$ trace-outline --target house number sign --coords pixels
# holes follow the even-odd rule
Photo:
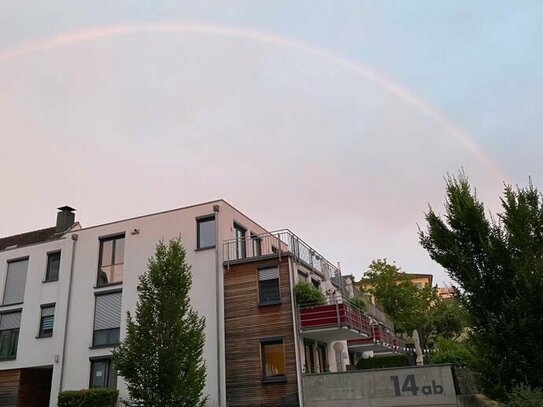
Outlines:
[[[417,385],[416,379],[414,374],[408,374],[403,381],[396,375],[390,376],[390,380],[392,381],[394,386],[395,396],[398,397],[409,395],[417,396],[418,395],[438,395],[443,394],[444,390],[442,385],[437,383],[433,380],[429,383],[425,383],[421,386]]]

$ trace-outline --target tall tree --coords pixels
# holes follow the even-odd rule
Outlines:
[[[402,272],[398,266],[388,263],[386,259],[379,259],[373,261],[368,268],[361,283],[367,287],[367,291],[374,296],[383,309],[391,318],[394,323],[396,332],[405,333],[410,336],[414,329],[418,331],[422,347],[424,347],[430,335],[435,334],[434,329],[430,322],[431,309],[440,301],[435,287],[427,286],[419,289],[412,282],[408,275]]]
[[[534,387],[543,387],[543,241],[543,213],[542,196],[531,184],[526,188],[505,187],[504,195],[501,199],[503,211],[495,218],[488,215],[464,173],[455,177],[449,176],[446,181],[445,215],[439,216],[431,208],[426,215],[427,231],[420,231],[420,242],[434,260],[443,266],[454,281],[458,284],[461,302],[471,315],[473,326],[473,341],[480,359],[479,369],[482,375],[487,393],[492,396],[503,397],[515,384],[524,383]]]
[[[113,361],[115,365],[127,384],[130,398],[126,403],[131,406],[148,407],[189,407],[204,406],[206,399],[202,396],[207,372],[203,359],[203,349],[205,340],[204,331],[205,322],[190,305],[189,292],[192,283],[191,268],[185,261],[186,252],[179,239],[172,239],[167,245],[162,241],[157,244],[155,255],[149,261],[147,271],[139,277],[139,296],[134,320],[128,312],[127,319],[127,334],[125,339],[114,351]]]

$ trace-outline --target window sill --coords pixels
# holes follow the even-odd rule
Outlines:
[[[197,248],[195,250],[196,252],[201,251],[209,250],[211,249],[215,249],[216,247],[214,244],[213,246],[209,246]]]
[[[47,334],[39,335],[34,338],[38,339],[47,338],[51,338],[53,336],[52,332],[51,334]]]
[[[0,308],[6,307],[19,306],[24,304],[24,302],[17,302],[15,303],[6,304],[2,304],[1,303]]]
[[[98,349],[109,348],[113,348],[119,345],[121,343],[115,343],[113,344],[95,345],[89,347],[89,349]]]
[[[0,358],[0,362],[3,361],[5,361],[16,360],[16,356],[12,356],[14,357],[10,357]]]
[[[119,281],[121,282],[108,283],[110,284],[97,285],[92,288],[96,289],[99,289],[106,288],[114,286],[118,286],[123,284],[123,281]]]
[[[282,383],[288,382],[286,376],[282,375],[283,376],[278,376],[272,377],[262,378],[262,384]]]
[[[57,279],[47,280],[43,280],[42,283],[48,283],[57,282],[59,281],[58,277]]]
[[[263,302],[259,303],[258,306],[261,307],[277,305],[283,304],[281,300],[275,300],[277,301],[273,301]]]

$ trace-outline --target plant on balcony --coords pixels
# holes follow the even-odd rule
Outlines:
[[[318,305],[322,305],[326,304],[326,298],[324,294],[318,289],[312,285],[304,281],[299,281],[296,285],[294,289],[295,296],[297,304],[301,306]]]
[[[368,305],[367,307],[367,303],[364,297],[360,295],[358,295],[351,299],[350,298],[351,305],[363,312],[367,311]]]

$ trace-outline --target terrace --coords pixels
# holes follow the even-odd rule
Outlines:
[[[348,287],[339,269],[331,263],[299,237],[287,229],[275,231],[257,235],[253,234],[235,239],[231,239],[223,242],[223,262],[226,267],[250,261],[272,258],[292,257],[293,261],[318,274],[325,280],[329,281],[334,288],[329,290],[325,304],[306,304],[298,307],[298,319],[299,329],[303,336],[309,338],[322,341],[371,338],[375,335],[371,327],[377,324],[384,327],[386,332],[393,330],[393,325],[389,318],[362,293],[352,286]],[[362,311],[351,299],[361,296],[365,298],[366,305]]]

